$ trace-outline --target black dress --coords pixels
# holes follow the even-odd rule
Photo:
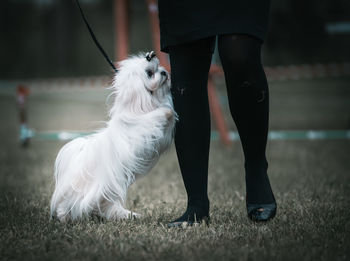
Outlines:
[[[216,0],[212,1],[206,0],[158,0],[161,40],[161,50],[168,53],[168,47],[221,34],[232,34],[232,33],[252,35],[263,41],[267,30],[268,19],[270,0]]]

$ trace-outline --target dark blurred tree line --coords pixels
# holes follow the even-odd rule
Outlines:
[[[108,74],[110,69],[92,42],[83,23],[73,0],[1,0],[0,5],[0,26],[1,30],[0,43],[0,78],[29,78]],[[350,0],[273,0],[272,4],[269,31],[265,44],[264,53],[264,64],[271,65],[297,63],[338,62],[350,60],[350,33],[335,35],[328,34],[325,29],[327,23],[341,21],[350,21]],[[114,58],[114,24],[112,0],[80,0],[91,24],[101,43],[109,54]],[[146,3],[142,0],[129,0],[130,36],[130,52],[136,52],[140,50],[148,50],[152,46],[149,28]]]
[[[82,21],[74,0],[2,0],[0,4],[0,25],[1,31],[0,54],[1,58],[0,67],[0,78],[8,78],[49,77],[100,74],[107,68],[93,44]],[[95,31],[101,43],[110,54],[113,49],[112,1],[82,1],[82,4],[86,2],[83,6]]]
[[[269,27],[269,33],[266,40],[266,51],[268,54],[265,62],[272,64],[331,62],[350,61],[350,29],[348,33],[332,35],[326,32],[326,26],[328,23],[341,22],[350,22],[350,0],[272,0],[271,13]]]

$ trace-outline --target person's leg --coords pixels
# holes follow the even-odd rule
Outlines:
[[[240,136],[245,158],[246,181],[247,203],[254,204],[269,204],[275,202],[267,174],[267,169],[268,165],[265,154],[268,131],[269,109],[269,92],[266,77],[261,62],[261,41],[253,36],[243,35],[220,35],[218,43],[219,52],[225,74],[230,110],[237,127]]]
[[[214,38],[207,38],[170,48],[171,77],[173,98],[175,110],[179,116],[179,120],[176,125],[175,134],[175,144],[179,163],[182,175],[188,198],[188,203],[186,212],[179,218],[169,224],[177,225],[178,222],[200,220],[209,216],[209,202],[207,194],[208,164],[210,136],[210,116],[207,89],[208,74],[211,62]]]

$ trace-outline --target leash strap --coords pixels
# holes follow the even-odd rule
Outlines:
[[[80,5],[78,0],[76,0],[77,5],[79,9],[83,19],[86,25],[93,40],[96,45],[103,55],[107,62],[108,62],[115,72],[119,72],[118,71],[111,60],[110,60],[108,56],[98,41],[91,28],[85,17],[84,13]]]

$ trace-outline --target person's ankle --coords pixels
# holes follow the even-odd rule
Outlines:
[[[184,223],[190,225],[203,222],[208,223],[210,218],[209,217],[209,209],[205,209],[201,207],[191,206],[187,206],[187,208],[185,212],[179,217],[168,224],[169,227],[180,226]]]
[[[269,179],[267,172],[268,164],[265,158],[260,160],[250,160],[245,162],[245,169],[246,191],[246,199],[247,203],[252,204],[270,204],[275,202],[275,200]]]
[[[246,173],[248,173],[260,171],[267,171],[268,167],[268,162],[266,158],[262,158],[258,159],[249,159],[245,160],[244,166],[245,168]]]
[[[191,208],[194,209],[199,210],[197,211],[209,213],[210,203],[208,197],[200,197],[202,198],[196,197],[188,197],[187,209]]]

